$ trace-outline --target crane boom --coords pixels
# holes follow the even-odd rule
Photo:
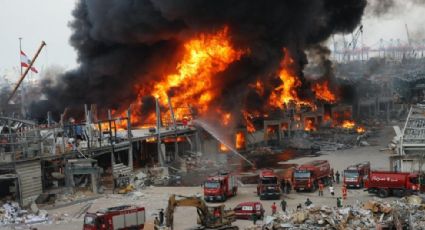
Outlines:
[[[20,78],[17,84],[13,90],[7,101],[7,103],[9,103],[11,99],[12,99],[16,92],[19,87],[26,76],[33,65],[42,49],[46,44],[43,40],[41,43],[41,44],[33,58],[32,57],[31,61],[29,65],[25,71]]]

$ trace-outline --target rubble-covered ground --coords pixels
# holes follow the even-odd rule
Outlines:
[[[99,209],[125,204],[137,204],[146,207],[148,224],[146,229],[153,229],[152,225],[154,216],[160,208],[165,208],[170,194],[192,195],[203,192],[201,187],[163,187],[149,186],[145,188],[125,195],[114,194],[112,195],[103,195],[97,199],[60,208],[47,210],[50,221],[46,223],[33,225],[39,229],[44,229],[49,230],[58,229],[71,230],[82,229],[83,219],[83,215],[77,216],[86,209],[93,212]],[[313,159],[326,159],[330,161],[332,167],[340,171],[351,164],[368,160],[374,168],[388,169],[389,165],[388,157],[391,155],[388,151],[382,151],[382,149],[387,148],[388,143],[394,135],[392,127],[388,126],[380,132],[380,134],[369,138],[369,141],[374,143],[374,145],[362,147],[354,147],[350,149],[324,152]],[[323,197],[319,197],[317,192],[313,193],[293,193],[283,196],[287,201],[290,212],[294,213],[297,205],[300,203],[304,204],[307,197],[311,199],[316,209],[312,210],[318,215],[324,212],[329,214],[329,210],[340,212],[340,211],[332,209],[336,207],[336,197],[341,196],[341,185],[335,185],[335,196],[332,196],[326,188]],[[194,226],[196,222],[196,210],[193,208],[182,208],[178,207],[176,211],[174,221],[175,225],[175,229],[186,229]],[[233,208],[240,202],[260,200],[256,195],[256,185],[240,185],[237,196],[229,199],[226,203],[226,207]],[[360,207],[361,204],[375,198],[362,190],[349,190],[347,200],[342,202],[344,206]],[[234,223],[242,229],[244,229],[252,227],[252,221],[240,220]],[[268,200],[266,201],[261,201],[266,210],[266,215],[271,215],[271,206],[273,202],[280,202]],[[297,158],[284,163],[302,163],[311,160],[311,158]],[[15,229],[28,229],[28,225],[15,226]],[[383,201],[390,204],[397,198],[388,198]],[[259,226],[265,223],[266,220],[257,222]],[[341,211],[347,214],[347,209],[342,208]],[[6,229],[12,229],[12,227],[2,227]],[[324,211],[319,211],[325,206]]]

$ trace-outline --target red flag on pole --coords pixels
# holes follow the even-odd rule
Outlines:
[[[28,68],[28,65],[29,67],[31,61],[23,51],[21,49],[20,54],[21,66],[24,67]],[[37,69],[35,67],[31,67],[31,71],[35,73],[38,73]]]

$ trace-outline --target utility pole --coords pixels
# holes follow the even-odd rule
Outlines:
[[[156,108],[156,118],[157,124],[156,122],[157,136],[157,145],[158,157],[158,161],[160,165],[160,167],[163,167],[164,165],[164,156],[162,152],[161,145],[161,133],[160,129],[161,125],[161,121],[160,108],[158,98],[155,98]]]

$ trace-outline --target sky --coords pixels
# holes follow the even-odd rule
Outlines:
[[[74,7],[76,0],[0,0],[0,75],[6,70],[10,73],[12,68],[17,69],[20,63],[19,50],[19,37],[22,37],[22,49],[31,59],[43,40],[48,44],[42,51],[36,62],[36,68],[41,69],[51,65],[58,65],[68,69],[76,67],[76,54],[73,48],[69,44],[69,39],[71,31],[67,24],[72,18],[71,12]]]
[[[72,32],[68,26],[69,21],[72,20],[71,12],[77,0],[0,0],[0,75],[12,75],[17,71],[19,64],[19,37],[22,37],[22,48],[31,59],[43,39],[47,43],[47,47],[42,51],[36,63],[37,68],[42,69],[52,65],[57,65],[67,69],[71,69],[77,67],[76,56],[76,52],[69,44],[69,38]],[[362,24],[364,25],[363,43],[370,46],[378,44],[380,37],[387,41],[391,39],[400,39],[406,42],[405,24],[408,24],[411,36],[415,38],[420,38],[425,37],[421,32],[425,23],[425,6],[414,5],[408,1],[396,0],[399,1],[397,6],[389,10],[387,14],[378,16],[371,14],[371,6],[366,11],[368,12],[363,18]]]

